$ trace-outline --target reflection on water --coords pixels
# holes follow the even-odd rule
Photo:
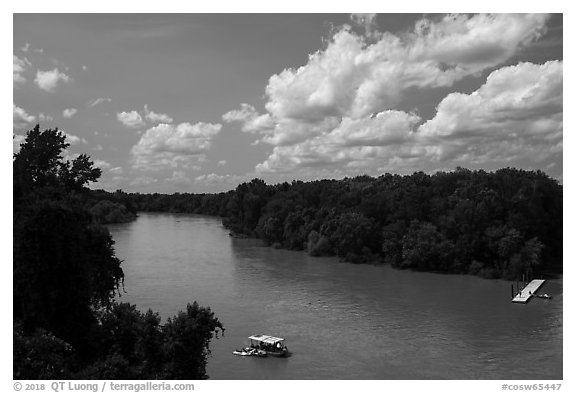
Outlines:
[[[211,307],[226,329],[224,338],[212,341],[207,373],[215,379],[562,379],[562,280],[548,280],[542,290],[554,296],[554,300],[535,299],[526,306],[510,303],[510,283],[498,280],[486,280],[475,277],[399,271],[386,266],[353,265],[339,262],[332,258],[311,258],[306,253],[264,248],[258,240],[230,238],[217,218],[178,214],[141,214],[136,222],[110,226],[126,276],[126,292],[120,300],[133,302],[142,309],[153,308],[165,319],[195,300]],[[286,359],[237,357],[231,354],[233,350],[249,343],[247,337],[258,332],[283,337],[294,356]]]

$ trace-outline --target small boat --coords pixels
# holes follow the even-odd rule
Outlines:
[[[536,297],[544,299],[552,299],[552,296],[551,296],[547,294],[544,294],[540,295],[535,295]]]
[[[266,355],[279,357],[283,357],[288,355],[288,348],[284,344],[285,339],[267,335],[263,335],[259,334],[248,337],[251,341],[251,348],[254,348],[265,353]]]
[[[256,348],[246,347],[248,348],[244,348],[241,350],[236,349],[233,353],[234,355],[241,356],[249,356],[266,357],[267,353],[264,351]]]

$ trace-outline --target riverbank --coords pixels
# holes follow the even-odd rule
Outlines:
[[[225,226],[235,235],[261,238],[266,244],[291,250],[304,250],[313,256],[334,256],[353,263],[370,263],[380,259],[396,268],[474,275],[492,278],[516,279],[524,275],[537,275],[543,272],[563,273],[563,192],[562,185],[541,171],[528,171],[506,168],[491,172],[458,168],[452,172],[440,172],[430,175],[420,172],[405,176],[386,174],[376,178],[364,176],[339,180],[300,181],[271,185],[257,179],[241,184],[233,191],[216,194],[196,194],[150,195],[118,193],[110,194],[118,201],[123,201],[139,211],[198,213],[221,217]]]
[[[259,239],[230,237],[218,217],[168,213],[141,213],[135,222],[110,226],[117,254],[124,262],[126,292],[121,299],[138,305],[140,309],[152,308],[165,319],[176,313],[182,302],[192,299],[208,304],[226,328],[225,336],[210,342],[211,356],[208,360],[207,373],[215,380],[256,379],[290,380],[349,379],[562,379],[562,280],[548,280],[543,288],[554,300],[536,299],[524,308],[510,302],[510,283],[502,280],[487,280],[468,275],[442,275],[395,269],[388,265],[339,263],[335,257],[312,257],[306,253],[264,246]],[[286,344],[294,355],[288,359],[240,358],[232,354],[250,335],[262,333],[286,338]],[[531,351],[526,351],[526,342],[535,343]]]

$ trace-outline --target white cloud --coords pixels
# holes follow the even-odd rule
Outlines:
[[[502,68],[491,73],[487,78],[485,84],[471,94],[451,93],[438,105],[436,116],[422,125],[418,115],[397,111],[383,111],[374,116],[357,119],[344,117],[338,126],[296,143],[275,146],[271,155],[255,169],[260,173],[279,174],[291,172],[302,178],[309,178],[322,173],[329,177],[352,175],[361,172],[373,174],[389,171],[408,173],[417,170],[438,170],[460,166],[493,169],[504,166],[542,167],[554,162],[561,164],[562,160],[563,105],[562,100],[563,64],[559,61],[551,61],[542,65],[523,63]]]
[[[13,153],[15,154],[19,152],[21,144],[25,141],[26,137],[25,135],[13,135]]]
[[[222,116],[223,121],[230,123],[234,122],[238,122],[242,123],[242,131],[252,133],[268,130],[274,127],[274,123],[269,114],[259,115],[253,106],[242,102],[240,110],[233,110],[226,113]]]
[[[242,104],[240,109],[225,113],[221,118],[226,122],[241,122],[243,131],[259,134],[258,142],[273,145],[272,153],[256,167],[257,173],[279,174],[288,173],[301,177],[353,175],[359,172],[407,171],[463,165],[467,166],[467,159],[477,162],[496,156],[467,146],[467,154],[462,153],[463,146],[444,135],[432,135],[430,130],[437,124],[439,130],[442,117],[451,115],[466,122],[465,117],[456,110],[444,111],[452,100],[459,102],[457,94],[438,107],[438,118],[419,130],[421,119],[418,114],[398,110],[408,92],[418,94],[419,90],[450,86],[466,77],[481,77],[481,72],[491,69],[509,60],[521,49],[537,40],[545,31],[549,16],[544,14],[452,15],[420,19],[410,31],[398,34],[377,31],[376,18],[374,14],[355,14],[351,16],[353,24],[361,27],[363,34],[355,33],[350,26],[345,26],[334,34],[323,49],[310,55],[306,64],[296,69],[286,69],[270,78],[266,87],[265,113],[259,114],[252,105]],[[543,118],[526,126],[530,129],[555,129],[561,135],[562,124],[548,112]],[[497,112],[488,110],[483,120],[486,127],[483,132],[497,134]],[[508,70],[502,79],[516,79],[516,87],[525,84],[526,89],[541,89]],[[557,104],[559,100],[547,102],[544,97],[547,93],[534,97],[534,110]],[[510,157],[528,158],[512,145],[501,144],[511,152]],[[496,81],[493,73],[483,90],[487,91]],[[488,100],[496,107],[501,96],[495,95]],[[533,112],[526,117],[536,120]],[[485,120],[492,115],[492,125]],[[497,138],[489,140],[496,146]],[[486,146],[492,146],[487,139]]]
[[[57,67],[55,69],[47,71],[38,70],[36,75],[35,82],[39,88],[49,92],[53,92],[56,88],[60,82],[67,83],[71,81],[70,77],[64,73],[59,71]]]
[[[376,42],[368,45],[364,36],[358,35],[345,28],[336,33],[325,50],[316,52],[310,56],[307,64],[297,69],[288,69],[270,78],[266,91],[268,99],[266,108],[274,119],[293,119],[304,122],[315,122],[330,116],[362,117],[381,110],[395,108],[402,99],[405,91],[410,88],[426,88],[451,85],[456,81],[502,63],[515,54],[518,49],[536,39],[543,32],[548,16],[541,14],[529,15],[497,14],[499,15],[448,16],[436,22],[424,19],[416,23],[414,30],[403,35],[383,33]]]
[[[26,58],[21,59],[14,55],[13,56],[13,80],[14,84],[26,82],[26,78],[22,75],[31,64]]]
[[[144,186],[156,183],[158,180],[152,177],[146,176],[141,176],[137,177],[129,183],[130,185],[135,186]]]
[[[191,184],[191,180],[187,174],[183,171],[181,170],[177,170],[173,172],[171,177],[168,178],[164,181],[168,182],[173,183],[180,185],[186,185]]]
[[[69,133],[60,129],[60,131],[62,131],[66,137],[66,142],[70,143],[70,145],[87,144],[87,140],[85,139]]]
[[[103,97],[99,98],[93,99],[88,103],[88,107],[94,107],[98,105],[103,103],[108,102],[108,103],[112,101],[112,99],[107,97]]]
[[[39,113],[38,115],[38,119],[41,121],[43,121],[50,122],[54,120],[52,116],[43,113]]]
[[[275,147],[272,154],[262,163],[257,166],[257,172],[281,172],[292,171],[302,168],[355,168],[362,166],[369,168],[382,165],[389,156],[396,154],[413,154],[411,147],[405,148],[414,141],[413,128],[422,120],[417,115],[400,111],[388,110],[371,117],[361,119],[343,118],[340,124],[314,136],[294,144],[279,145]]]
[[[104,160],[97,159],[95,160],[94,161],[94,167],[99,168],[102,170],[108,170],[112,168],[112,165]]]
[[[379,113],[374,116],[360,119],[343,118],[339,126],[334,129],[323,137],[329,144],[342,147],[351,146],[387,146],[404,143],[411,138],[410,132],[414,127],[422,119],[416,114],[393,110],[389,110]]]
[[[218,160],[217,166],[224,166],[228,163],[227,162],[226,160],[220,160],[219,162]]]
[[[147,154],[162,152],[193,154],[199,154],[209,150],[211,143],[211,138],[219,132],[221,128],[220,124],[203,123],[201,122],[193,125],[189,123],[181,123],[176,126],[166,124],[162,124],[148,129],[134,148],[135,152]]]
[[[113,167],[109,169],[109,172],[115,175],[121,175],[125,172],[124,171],[122,167]]]
[[[180,168],[192,168],[193,163],[197,162],[202,159],[204,153],[210,149],[213,137],[220,132],[222,125],[218,124],[204,123],[200,122],[193,125],[189,123],[181,123],[177,125],[165,124],[160,124],[149,129],[144,133],[139,141],[132,149],[132,153],[135,159],[135,167],[149,169],[157,169],[165,167]]]
[[[156,123],[172,123],[173,119],[168,115],[163,113],[157,113],[152,111],[148,109],[147,105],[144,106],[145,118],[151,122]]]
[[[62,114],[64,118],[71,118],[78,112],[76,108],[65,108]]]
[[[137,111],[134,110],[130,112],[125,112],[117,113],[117,119],[125,126],[129,128],[137,128],[145,126],[145,122],[143,120],[141,116]]]
[[[227,174],[221,175],[213,173],[203,174],[198,176],[193,179],[194,184],[200,187],[208,192],[220,192],[230,190],[235,188],[240,183],[245,182],[250,180],[252,174],[242,175],[233,175]]]
[[[471,94],[453,93],[444,98],[438,106],[436,116],[419,127],[419,133],[423,138],[440,139],[444,142],[438,152],[440,159],[467,159],[476,160],[489,159],[493,161],[505,162],[512,159],[539,162],[554,156],[562,156],[563,114],[563,61],[550,61],[542,65],[523,63],[494,71],[488,77],[485,84]]]
[[[40,53],[40,54],[44,53],[44,50],[40,48],[32,48],[30,44],[28,43],[26,43],[21,49],[22,51],[26,53],[31,52]]]
[[[79,157],[81,155],[78,153],[72,153],[67,149],[66,149],[62,151],[63,160],[66,161],[72,161]]]
[[[27,113],[25,110],[13,104],[13,128],[24,128],[28,126],[32,123],[36,121],[36,117]]]

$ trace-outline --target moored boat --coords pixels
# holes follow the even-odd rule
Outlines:
[[[264,351],[256,348],[248,347],[241,350],[236,349],[233,353],[234,355],[241,356],[249,356],[266,357],[267,353]]]
[[[547,294],[544,294],[540,295],[533,295],[539,298],[546,299],[552,299],[552,296],[551,296]]]
[[[267,355],[271,356],[282,357],[287,356],[288,352],[288,348],[283,344],[286,339],[267,335],[263,335],[259,334],[248,337],[251,341],[251,347],[265,352]]]

